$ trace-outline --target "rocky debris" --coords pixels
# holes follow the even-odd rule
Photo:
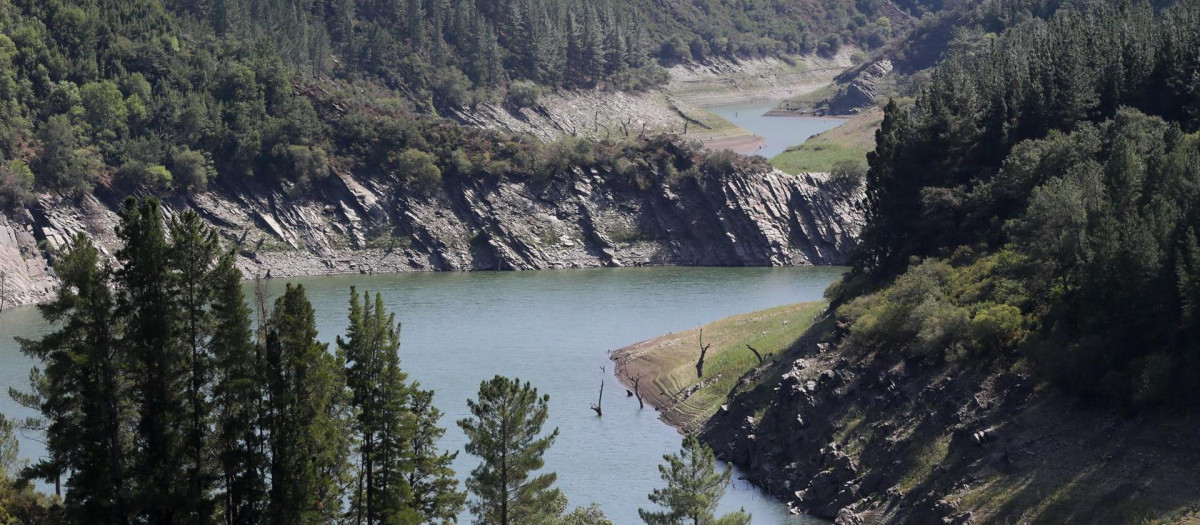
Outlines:
[[[835,94],[818,104],[815,113],[821,115],[854,115],[875,104],[875,100],[879,93],[879,87],[884,78],[892,72],[893,64],[891,60],[884,58],[863,67],[847,81],[841,84]]]
[[[387,183],[361,180],[341,171],[319,183],[304,199],[292,199],[281,189],[258,186],[228,187],[191,197],[164,199],[167,216],[192,208],[218,229],[225,242],[239,250],[239,266],[249,275],[290,276],[447,270],[510,270],[657,265],[768,266],[843,264],[848,259],[863,223],[861,187],[848,188],[817,175],[794,176],[777,171],[703,176],[641,190],[632,188],[605,172],[579,172],[546,181],[475,179],[446,179],[444,189],[431,196],[412,195]],[[78,199],[45,194],[28,210],[0,217],[0,270],[11,276],[13,303],[27,303],[45,299],[53,283],[45,250],[62,248],[75,232],[84,232],[109,256],[118,245],[114,232],[120,198],[99,192]]]

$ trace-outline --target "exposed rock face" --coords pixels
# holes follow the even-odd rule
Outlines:
[[[543,182],[477,179],[445,181],[444,189],[430,196],[412,195],[383,183],[358,179],[343,172],[330,177],[301,199],[290,199],[281,189],[225,188],[186,199],[168,199],[163,203],[168,216],[192,208],[219,229],[225,242],[238,247],[241,267],[250,275],[286,276],[444,270],[508,270],[643,265],[779,266],[841,264],[847,260],[863,221],[861,209],[862,187],[846,187],[819,174],[795,176],[775,171],[763,173],[703,176],[644,189],[632,188],[606,173],[580,173]],[[117,247],[113,230],[121,197],[102,192],[76,200],[45,194],[25,213],[0,218],[0,270],[11,276],[14,291],[8,304],[33,302],[45,297],[54,281],[43,249],[61,247],[76,232],[85,232],[109,254]]]
[[[874,105],[876,97],[879,96],[879,84],[893,71],[893,62],[888,59],[882,59],[865,66],[846,82],[840,85],[837,92],[827,100],[821,102],[816,111],[817,114],[828,115],[849,115],[858,114],[862,109]]]

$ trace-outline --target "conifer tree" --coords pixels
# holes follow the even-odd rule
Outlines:
[[[750,523],[750,515],[741,510],[718,518],[714,516],[714,512],[731,479],[732,471],[728,469],[717,473],[715,456],[710,448],[702,444],[692,434],[684,438],[681,453],[664,455],[667,464],[659,466],[660,475],[667,484],[666,489],[656,489],[647,497],[654,503],[667,509],[660,511],[649,511],[639,508],[639,515],[648,525],[745,525]]]
[[[338,348],[347,361],[346,380],[355,417],[353,426],[359,442],[360,476],[359,489],[354,501],[357,516],[366,524],[408,522],[419,521],[415,510],[407,506],[413,495],[402,470],[410,453],[408,446],[416,430],[412,414],[407,411],[409,389],[398,361],[400,328],[393,315],[385,312],[381,295],[376,294],[373,304],[366,293],[361,297],[353,286],[351,292],[347,338],[337,337]]]
[[[263,440],[262,400],[264,396],[262,365],[258,347],[253,343],[254,331],[251,325],[251,310],[247,304],[242,285],[243,274],[236,266],[236,254],[228,251],[220,259],[212,274],[212,311],[214,326],[211,342],[214,378],[212,397],[214,413],[214,452],[219,462],[223,492],[220,501],[226,523],[230,525],[262,523],[266,509],[267,487],[266,483],[267,463]]]
[[[168,264],[168,250],[162,213],[157,199],[149,198],[140,201],[132,197],[127,199],[119,213],[121,220],[116,232],[125,245],[115,254],[122,267],[116,274],[119,292],[118,309],[124,328],[121,343],[132,360],[131,371],[135,377],[134,398],[137,404],[136,445],[132,469],[139,515],[150,524],[171,523],[180,520],[180,512],[187,504],[184,430],[187,411],[185,403],[187,368],[179,337],[180,315],[173,297],[174,279]]]
[[[283,295],[276,300],[265,345],[265,368],[267,392],[271,487],[269,497],[268,520],[274,523],[307,523],[332,522],[342,513],[341,493],[347,473],[348,441],[344,410],[345,380],[339,359],[327,351],[327,345],[318,342],[314,310],[301,285],[288,284]]]
[[[529,384],[497,375],[492,379],[481,383],[477,400],[467,400],[472,416],[457,422],[468,438],[466,451],[481,458],[482,462],[473,470],[465,485],[474,497],[468,506],[480,524],[512,525],[530,523],[546,523],[558,517],[565,507],[565,499],[560,491],[553,487],[556,477],[555,473],[534,474],[544,466],[543,455],[558,435],[557,429],[542,436],[542,428],[548,416],[548,395],[538,396],[538,391]]]
[[[115,341],[115,300],[109,286],[110,269],[101,266],[99,252],[84,233],[78,233],[53,266],[59,281],[54,299],[37,307],[45,318],[60,327],[39,340],[21,340],[22,352],[44,364],[41,372],[35,368],[32,380],[33,393],[19,396],[29,404],[35,404],[42,413],[48,457],[28,468],[25,475],[55,483],[56,493],[62,475],[66,475],[65,508],[74,521],[109,524],[130,523],[128,459],[129,455],[128,423],[130,416],[126,400],[129,393],[127,379],[122,370],[124,357]]]
[[[408,484],[411,488],[412,500],[410,504],[429,523],[454,523],[466,500],[466,493],[459,490],[452,464],[458,453],[441,451],[436,444],[446,431],[438,425],[442,413],[433,405],[433,390],[420,390],[420,385],[414,382],[411,386],[408,409],[414,420],[416,428],[409,447],[412,456],[409,463],[405,468]]]
[[[211,417],[210,393],[212,382],[212,355],[209,344],[215,325],[210,304],[213,296],[212,267],[218,251],[217,233],[205,224],[196,212],[188,210],[171,221],[170,229],[172,241],[169,254],[169,262],[177,289],[174,294],[181,316],[180,331],[186,377],[186,417],[184,437],[186,450],[187,492],[185,512],[187,521],[195,523],[210,523],[214,514],[212,496],[215,480],[209,452]]]

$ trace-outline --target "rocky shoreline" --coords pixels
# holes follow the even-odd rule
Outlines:
[[[167,216],[192,208],[218,229],[225,243],[238,249],[240,267],[249,275],[279,277],[424,271],[511,270],[658,265],[741,266],[831,265],[847,261],[862,223],[862,187],[848,187],[821,174],[796,176],[776,171],[701,176],[643,189],[628,186],[608,172],[577,172],[542,182],[523,180],[450,180],[432,196],[412,195],[381,181],[361,180],[348,173],[339,173],[318,184],[305,199],[290,199],[282,189],[258,187],[221,188],[192,197],[172,197],[163,201]],[[0,263],[7,306],[37,302],[47,297],[55,281],[47,257],[78,232],[86,233],[109,256],[117,245],[114,229],[122,197],[100,189],[94,194],[76,198],[45,193],[29,208],[0,217]]]

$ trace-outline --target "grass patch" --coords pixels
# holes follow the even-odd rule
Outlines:
[[[830,172],[836,162],[849,160],[866,163],[866,154],[872,149],[863,144],[844,144],[829,142],[817,142],[818,136],[801,145],[790,148],[786,151],[770,159],[771,164],[788,173],[795,174],[811,172]]]
[[[743,374],[759,366],[758,360],[746,345],[752,345],[768,361],[783,354],[812,326],[814,317],[828,306],[823,302],[793,304],[730,317],[703,326],[705,344],[710,346],[705,361],[703,381],[709,381],[704,387],[670,407],[668,416],[676,423],[686,427],[706,420],[716,413]],[[648,354],[641,356],[639,366],[649,366],[653,382],[652,388],[679,399],[682,393],[701,382],[696,376],[695,362],[699,354],[698,329],[674,333],[637,345],[652,348]],[[745,385],[746,390],[756,385]]]
[[[794,146],[769,160],[775,167],[792,174],[811,172],[830,172],[834,164],[841,161],[854,161],[866,164],[866,154],[874,149],[874,134],[882,122],[882,111],[877,108],[865,112],[849,120],[840,126],[812,137],[801,145]]]
[[[948,455],[950,436],[932,436],[912,445],[906,461],[906,471],[899,484],[901,491],[907,493],[922,483],[930,479],[933,474],[934,467],[941,463]]]

